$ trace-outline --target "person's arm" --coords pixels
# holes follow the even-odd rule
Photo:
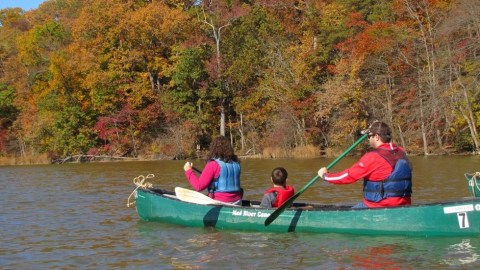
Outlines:
[[[326,181],[333,184],[348,184],[353,183],[371,174],[377,167],[374,163],[375,156],[373,156],[378,154],[369,152],[364,155],[354,164],[349,168],[339,172],[331,173],[326,173],[326,168],[319,169],[319,175]]]
[[[219,176],[220,171],[220,167],[217,162],[213,161],[209,161],[206,165],[201,174],[200,177],[197,177],[192,168],[185,171],[185,175],[187,178],[192,187],[197,191],[201,191],[209,187],[210,184],[214,178]]]
[[[274,192],[269,192],[271,193],[264,194],[264,195],[260,204],[260,207],[267,208],[272,208],[272,206],[276,199],[276,193]]]

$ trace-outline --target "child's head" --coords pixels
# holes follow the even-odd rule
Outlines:
[[[288,175],[287,171],[282,167],[278,167],[274,169],[273,169],[271,177],[272,180],[275,185],[285,186]]]

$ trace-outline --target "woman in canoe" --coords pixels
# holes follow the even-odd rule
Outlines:
[[[379,121],[374,121],[367,130],[369,143],[373,150],[363,155],[358,162],[349,168],[343,171],[334,173],[328,173],[325,166],[318,171],[318,175],[326,181],[333,184],[349,184],[355,182],[360,179],[364,179],[363,190],[364,197],[363,201],[353,207],[356,208],[367,208],[392,207],[411,204],[412,182],[412,171],[404,150],[391,142],[391,129],[387,124]]]
[[[206,166],[205,166],[199,178],[192,169],[193,164],[190,162],[186,162],[184,166],[185,175],[193,188],[197,191],[201,191],[208,188],[209,193],[209,197],[219,201],[240,205],[242,201],[242,191],[240,187],[240,165],[229,140],[224,136],[219,136],[214,139],[210,145]]]

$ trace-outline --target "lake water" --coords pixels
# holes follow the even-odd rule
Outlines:
[[[147,162],[124,162],[30,166],[0,166],[1,197],[0,220],[1,239],[0,252],[0,269],[265,269],[269,268],[280,269],[478,269],[480,265],[480,237],[456,237],[426,238],[329,234],[269,233],[222,231],[212,228],[189,228],[160,223],[142,222],[137,215],[134,207],[126,208],[127,199],[135,187],[132,182],[135,177],[152,173],[156,176],[148,181],[155,187],[173,190],[175,186],[189,187],[182,171],[184,161],[151,161]],[[470,196],[463,173],[480,171],[480,157],[463,156],[445,157],[410,157],[414,170],[414,202],[429,202],[453,199]],[[242,161],[242,182],[246,198],[260,201],[263,191],[270,186],[269,175],[274,166],[283,166],[289,171],[289,183],[299,189],[314,177],[319,167],[328,165],[331,159],[279,159],[273,160],[251,159]],[[361,182],[350,185],[333,185],[318,181],[299,197],[298,201],[330,202],[352,204],[361,200]],[[355,158],[345,158],[332,169],[342,169],[354,162]],[[203,161],[195,160],[194,167],[203,168]]]

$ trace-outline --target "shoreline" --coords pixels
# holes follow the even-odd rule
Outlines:
[[[73,163],[93,163],[112,162],[135,161],[148,161],[171,160],[186,160],[191,159],[196,160],[203,159],[199,156],[195,157],[188,157],[181,159],[172,157],[168,158],[159,158],[127,157],[114,156],[98,155],[99,156],[91,155],[79,155],[69,156],[62,159],[57,159],[51,160],[42,155],[37,156],[27,157],[0,157],[0,166],[33,165],[41,165]],[[323,158],[333,158],[337,155],[318,155],[286,156],[280,155],[276,156],[268,155],[257,154],[253,155],[238,155],[238,159],[283,159],[287,158],[298,159]],[[427,157],[442,156],[476,156],[480,154],[473,152],[462,152],[458,153],[432,153],[427,155],[416,153],[409,153],[408,156],[423,156]],[[362,154],[351,154],[350,156],[359,156]]]

